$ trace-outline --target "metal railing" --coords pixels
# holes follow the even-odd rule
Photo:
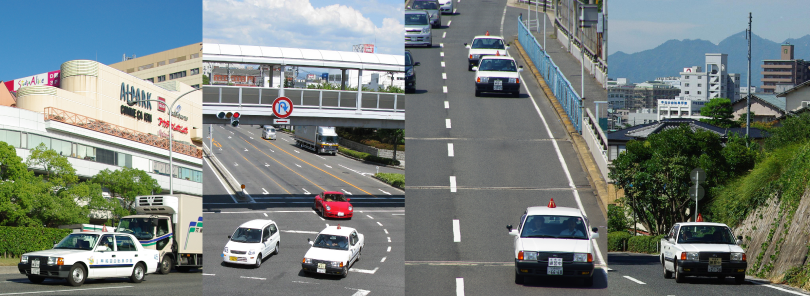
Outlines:
[[[609,163],[607,154],[608,144],[607,137],[601,129],[598,122],[598,118],[593,115],[590,110],[586,108],[583,120],[584,121],[583,130],[583,138],[587,144],[604,180],[609,181],[608,175],[610,162]]]
[[[359,106],[358,107],[357,91],[290,88],[289,88],[284,88],[284,96],[292,100],[295,108],[314,109],[332,109],[374,111],[405,112],[405,95],[401,93],[362,92]],[[207,105],[211,104],[246,105],[272,105],[273,101],[279,96],[280,88],[241,87],[237,86],[217,86],[205,85],[203,89],[203,103]]]
[[[543,77],[554,95],[562,106],[575,128],[577,132],[582,132],[582,101],[580,97],[574,90],[571,83],[565,77],[557,66],[545,52],[538,41],[526,27],[522,20],[522,16],[518,16],[518,40],[526,53],[529,57],[534,65]]]
[[[75,113],[52,107],[46,107],[44,110],[44,121],[52,120],[79,127],[99,132],[121,138],[141,143],[162,149],[169,150],[169,140],[152,134],[145,133],[116,125]],[[173,152],[179,153],[198,158],[202,158],[202,150],[196,146],[174,141],[173,148]]]

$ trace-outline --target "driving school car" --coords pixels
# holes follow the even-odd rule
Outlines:
[[[667,236],[661,239],[661,247],[660,262],[662,266],[664,278],[670,278],[674,276],[677,283],[684,282],[686,276],[713,276],[722,280],[727,276],[734,277],[736,284],[744,283],[747,266],[747,260],[745,252],[740,246],[742,242],[742,236],[734,237],[730,228],[726,225],[721,223],[699,222],[689,222],[687,223],[676,223],[671,229]]]
[[[596,226],[590,230],[587,218],[578,208],[557,207],[552,198],[547,207],[528,207],[521,218],[517,229],[513,229],[512,225],[506,225],[510,235],[514,237],[515,283],[522,284],[526,276],[543,277],[566,277],[583,278],[585,286],[592,286],[594,269],[593,255],[594,251],[591,240],[599,237]]]
[[[508,43],[506,46],[502,37],[498,36],[490,36],[488,30],[485,35],[475,36],[471,43],[463,43],[468,50],[468,70],[472,70],[472,68],[479,65],[479,61],[482,56],[493,55],[508,56]]]
[[[158,251],[143,248],[139,241],[132,234],[121,233],[95,232],[79,232],[70,234],[55,245],[53,249],[22,254],[18,267],[21,274],[25,274],[32,283],[41,283],[47,278],[67,279],[68,283],[73,286],[81,286],[88,279],[95,279],[117,277],[128,277],[132,283],[140,283],[148,273],[155,273],[158,269]]]
[[[306,273],[310,273],[340,275],[345,278],[348,274],[350,268],[354,262],[359,261],[362,250],[364,246],[364,235],[357,232],[355,228],[343,227],[339,226],[330,226],[321,231],[314,241],[308,240],[311,247],[305,255],[302,261],[302,270]]]
[[[475,72],[475,96],[479,96],[484,92],[508,93],[515,97],[520,97],[520,77],[519,73],[523,70],[522,66],[517,67],[514,59],[507,56],[486,56],[482,57],[477,67],[472,67]]]

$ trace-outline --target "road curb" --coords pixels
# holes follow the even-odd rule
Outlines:
[[[0,274],[20,274],[20,272],[17,266],[0,266]]]
[[[605,218],[607,219],[607,205],[608,195],[606,185],[592,156],[587,145],[582,137],[576,130],[564,110],[565,110],[550,89],[542,76],[532,62],[526,62],[529,68],[548,99],[572,140],[574,149],[576,150],[581,165],[587,173],[588,180],[592,188],[596,189],[597,200]],[[515,38],[514,43],[517,49],[524,61],[532,61],[526,54],[518,40]]]
[[[224,169],[220,167],[223,166],[218,159],[211,151],[208,147],[204,146],[203,145],[204,155],[207,151],[208,158],[214,168],[219,174],[231,188],[237,197],[242,201],[248,201],[253,200],[245,196],[244,191],[242,191],[241,186],[236,180],[233,180],[226,175]]]
[[[371,176],[371,177],[378,180],[379,181],[387,185],[400,190],[404,191],[406,189],[404,188],[397,187],[393,185],[388,183],[382,179],[374,175]]]

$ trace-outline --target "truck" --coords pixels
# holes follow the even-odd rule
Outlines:
[[[134,203],[136,214],[123,217],[119,223],[117,231],[131,234],[136,237],[144,248],[159,251],[159,273],[168,274],[174,266],[178,272],[186,272],[194,268],[202,268],[203,248],[203,236],[202,197],[182,194],[173,195],[153,195],[137,196]]]
[[[294,129],[294,138],[296,142],[296,146],[313,151],[319,154],[324,153],[335,155],[338,150],[338,136],[335,131],[335,127],[315,126],[296,126]]]

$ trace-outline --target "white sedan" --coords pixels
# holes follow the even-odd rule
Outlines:
[[[522,66],[517,67],[514,59],[507,56],[490,56],[482,57],[478,66],[473,68],[475,72],[475,96],[480,96],[482,92],[508,93],[515,97],[520,97],[520,76],[519,72],[523,70]]]
[[[354,228],[337,226],[330,226],[321,231],[313,242],[308,240],[311,247],[305,255],[302,261],[302,270],[307,273],[330,274],[339,275],[345,278],[348,274],[349,270],[353,263],[359,260],[364,243],[364,235],[358,233]]]
[[[130,234],[122,233],[98,232],[80,232],[70,234],[58,243],[53,249],[22,254],[18,269],[21,274],[25,274],[32,283],[41,283],[47,278],[67,279],[68,283],[74,286],[81,286],[88,279],[95,279],[117,277],[128,277],[132,283],[140,283],[148,273],[155,273],[158,269],[159,251],[143,248],[139,241]]]

